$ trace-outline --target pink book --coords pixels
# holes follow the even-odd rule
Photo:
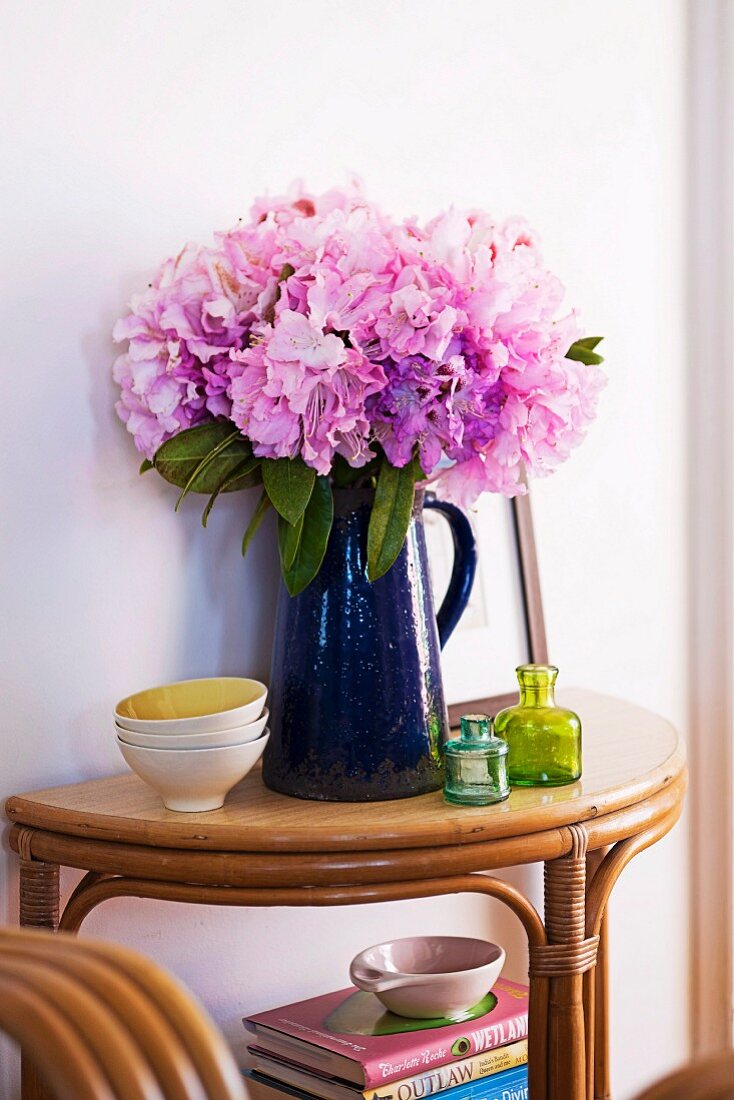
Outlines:
[[[528,1029],[528,987],[501,978],[480,1004],[458,1018],[427,1021],[411,1020],[388,1013],[374,995],[350,988],[254,1015],[244,1020],[245,1027],[255,1035],[262,1051],[296,1062],[317,1073],[338,1077],[369,1089],[496,1048],[526,1037]]]

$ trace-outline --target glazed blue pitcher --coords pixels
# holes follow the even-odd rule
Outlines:
[[[281,581],[270,682],[270,739],[264,754],[263,779],[270,789],[305,799],[360,802],[402,798],[440,789],[443,782],[442,744],[448,737],[448,722],[440,668],[440,649],[453,631],[469,599],[476,569],[476,548],[471,526],[460,509],[417,493],[406,544],[388,573],[371,584],[367,576],[367,534],[373,490],[334,488],[334,523],[320,573],[299,596],[291,597]],[[423,506],[439,510],[451,526],[455,561],[447,594],[436,617],[431,588],[423,519]]]

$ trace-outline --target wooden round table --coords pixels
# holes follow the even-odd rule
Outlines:
[[[568,691],[561,700],[581,715],[584,733],[584,776],[574,785],[549,789],[515,789],[507,802],[486,809],[447,806],[440,793],[373,805],[303,802],[267,791],[254,771],[231,794],[222,810],[197,814],[168,812],[153,791],[131,774],[11,797],[6,805],[13,849],[20,854],[20,924],[77,931],[88,912],[105,900],[120,896],[239,906],[339,906],[467,892],[487,894],[504,902],[522,923],[528,938],[530,963],[529,1070],[531,1100],[605,1100],[610,1096],[607,1036],[605,910],[614,882],[631,858],[666,834],[680,816],[686,783],[685,751],[680,736],[665,720],[630,704],[584,691]],[[544,918],[517,889],[487,873],[495,869],[541,861],[546,865]],[[87,871],[59,916],[59,865]],[[25,1073],[24,1100],[42,1095],[37,1082]]]

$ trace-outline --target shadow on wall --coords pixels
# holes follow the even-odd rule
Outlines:
[[[187,592],[179,635],[177,664],[183,677],[209,674],[204,668],[215,674],[250,676],[268,682],[279,574],[275,522],[272,514],[267,516],[251,545],[246,560],[242,560],[240,549],[243,535],[259,497],[259,489],[250,489],[232,494],[226,501],[218,500],[206,530],[202,529],[199,517],[207,498],[201,496],[189,501],[188,515],[176,517],[185,526],[186,576],[193,581]],[[212,539],[211,529],[217,525],[216,539]]]

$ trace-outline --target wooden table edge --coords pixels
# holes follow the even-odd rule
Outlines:
[[[502,868],[558,859],[568,854],[572,844],[572,829],[561,826],[522,836],[490,839],[476,845],[341,852],[285,852],[278,855],[262,851],[198,850],[116,842],[32,829],[30,843],[33,859],[86,871],[174,882],[192,882],[267,889],[282,885],[304,887],[361,883],[365,885],[400,881],[404,882],[498,870]],[[682,805],[687,782],[687,769],[683,769],[673,781],[642,801],[585,823],[590,850],[606,847],[643,831],[676,813]],[[11,850],[18,852],[23,825],[11,828],[9,840]]]
[[[644,801],[675,780],[686,767],[686,757],[683,739],[679,735],[674,750],[662,764],[631,784],[599,794],[585,796],[552,805],[499,813],[470,808],[461,811],[463,819],[452,823],[451,827],[430,835],[407,827],[398,830],[335,832],[333,827],[309,825],[308,830],[260,826],[219,825],[207,815],[173,815],[171,821],[157,821],[90,813],[80,819],[80,811],[34,801],[33,792],[8,797],[4,811],[10,823],[91,839],[200,850],[283,852],[331,852],[434,847],[438,845],[462,845],[531,834],[605,816]]]

